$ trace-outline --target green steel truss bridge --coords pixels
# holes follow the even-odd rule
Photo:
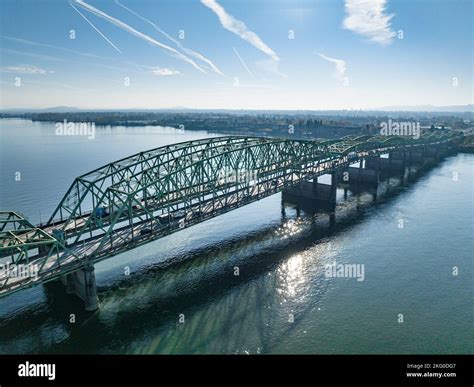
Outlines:
[[[306,180],[335,171],[363,159],[388,153],[443,146],[458,142],[462,135],[453,132],[438,131],[424,134],[419,139],[397,136],[349,136],[336,140],[300,140],[258,137],[225,136],[173,144],[142,152],[106,165],[76,178],[46,224],[34,225],[17,212],[0,212],[0,270],[0,297],[22,289],[57,279],[108,258],[279,192]],[[20,270],[27,272],[18,276]]]

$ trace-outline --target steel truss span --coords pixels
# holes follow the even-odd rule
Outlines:
[[[393,152],[422,150],[428,147],[436,147],[458,142],[462,135],[452,132],[434,132],[415,139],[397,136],[349,136],[336,140],[299,140],[257,137],[226,136],[179,143],[148,150],[108,164],[76,178],[46,223],[34,226],[17,212],[0,212],[0,273],[0,297],[20,289],[53,280],[82,268],[89,267],[97,262],[276,193],[309,179],[332,172],[365,158]],[[12,267],[27,272],[24,276],[9,276]]]

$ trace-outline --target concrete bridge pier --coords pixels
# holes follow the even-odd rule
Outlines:
[[[437,147],[439,156],[442,157],[449,155],[452,151],[453,147],[452,148],[452,144],[446,143],[442,143],[444,144],[439,144]]]
[[[380,156],[370,156],[365,159],[365,168],[369,170],[373,170],[379,172],[380,172],[381,168]]]
[[[406,153],[399,153],[393,152],[389,154],[389,158],[383,158],[379,156],[374,156],[367,158],[366,164],[366,168],[370,170],[380,171],[380,180],[384,180],[388,177],[404,173],[405,168],[406,164]]]
[[[281,218],[283,222],[286,218],[286,212],[285,203],[283,199],[283,198],[282,196],[281,203]]]
[[[403,149],[403,150],[396,151],[392,152],[389,153],[389,160],[391,160],[391,163],[393,167],[397,168],[397,166],[393,164],[397,164],[397,161],[400,167],[405,167],[409,159],[407,156],[407,151]]]
[[[433,165],[438,161],[440,156],[439,149],[436,147],[429,147],[425,146],[421,148],[416,148],[412,150],[412,154],[413,164],[418,171],[420,171]]]
[[[441,152],[442,152],[444,156],[455,154],[458,152],[458,144],[449,143],[445,143],[441,145]]]
[[[424,164],[424,160],[425,154],[424,148],[416,148],[411,150],[411,160],[413,164],[418,165],[422,165]]]
[[[331,212],[329,215],[329,226],[331,230],[335,228],[336,224],[336,214],[335,212]]]
[[[338,181],[338,177],[336,172],[331,172],[331,185],[323,184],[318,182],[318,177],[314,178],[312,182],[312,189],[315,196],[321,200],[327,201],[331,204],[335,204],[336,200],[336,196]]]
[[[336,172],[332,172],[331,175],[331,184],[329,200],[332,206],[333,204],[335,208],[336,202],[336,196],[337,192],[338,180],[337,174]]]
[[[428,146],[426,147],[425,148],[425,164],[431,165],[436,163],[439,162],[442,157],[442,151],[440,146]]]
[[[301,209],[311,212],[314,212],[320,210],[325,210],[330,212],[335,210],[337,185],[337,177],[336,173],[331,173],[331,185],[319,183],[317,178],[314,178],[312,182],[308,181],[302,181],[295,186],[287,188],[282,191],[282,200],[289,203],[296,204],[297,212]]]
[[[404,184],[409,175],[412,163],[412,156],[410,151],[404,149],[389,153],[389,157],[392,161],[392,165],[399,163],[395,167],[394,171],[396,175],[398,175],[401,179],[401,184]]]
[[[61,282],[66,286],[66,293],[75,295],[84,301],[84,306],[86,311],[94,311],[99,308],[94,269],[94,265],[89,265],[74,272],[67,274],[61,278]]]
[[[384,160],[388,160],[388,162],[386,162],[385,170],[390,173],[395,174],[401,174],[404,172],[406,165],[406,152],[403,150],[399,151],[391,152],[390,151],[388,159],[384,159]]]
[[[424,148],[415,147],[410,149],[408,152],[409,165],[408,172],[408,179],[411,179],[419,174],[425,165],[425,157],[426,157]]]
[[[364,192],[368,192],[373,194],[374,201],[376,200],[380,176],[379,166],[380,167],[379,159],[371,157],[363,160],[362,159],[358,166],[350,166],[338,171],[339,187],[344,189],[344,200],[347,200],[349,190],[354,194],[359,195]]]
[[[338,171],[338,176],[340,183],[346,188],[346,184],[353,188],[360,189],[362,186],[377,187],[379,180],[379,170],[378,163],[374,169],[365,167],[367,163],[366,161],[362,160],[358,167],[350,166]]]

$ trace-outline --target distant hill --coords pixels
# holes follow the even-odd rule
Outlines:
[[[465,105],[440,106],[428,105],[410,105],[390,106],[362,109],[316,110],[318,109],[310,110],[306,109],[296,110],[268,109],[200,109],[181,107],[154,109],[137,108],[133,109],[84,109],[76,107],[62,106],[43,108],[20,108],[4,109],[0,108],[0,112],[7,113],[56,113],[79,112],[119,112],[123,113],[130,112],[157,113],[161,112],[192,113],[228,113],[245,114],[266,113],[273,114],[277,113],[290,114],[312,114],[342,116],[361,116],[376,113],[379,115],[385,112],[417,112],[421,113],[425,112],[432,113],[474,113],[474,104],[469,104]]]
[[[393,106],[389,106],[371,109],[366,109],[364,110],[385,111],[399,111],[422,112],[474,112],[474,104],[468,104],[466,105],[439,106],[429,105],[415,105]]]
[[[60,113],[67,112],[79,111],[80,109],[76,107],[60,106],[56,106],[58,107],[52,107],[44,109],[44,112],[56,112]]]
[[[60,106],[55,106],[57,107],[39,108],[20,108],[4,109],[0,109],[1,112],[10,113],[57,113],[78,112],[82,110],[76,107]]]

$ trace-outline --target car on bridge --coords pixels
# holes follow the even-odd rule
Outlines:
[[[171,212],[171,217],[174,219],[178,219],[182,218],[186,216],[186,212],[183,210],[179,210],[177,211],[176,211],[172,213]]]
[[[96,217],[101,218],[108,216],[109,216],[109,212],[108,212],[106,207],[99,207],[95,209],[94,214]]]
[[[152,229],[150,228],[142,228],[140,231],[140,235],[147,235],[152,233]]]

